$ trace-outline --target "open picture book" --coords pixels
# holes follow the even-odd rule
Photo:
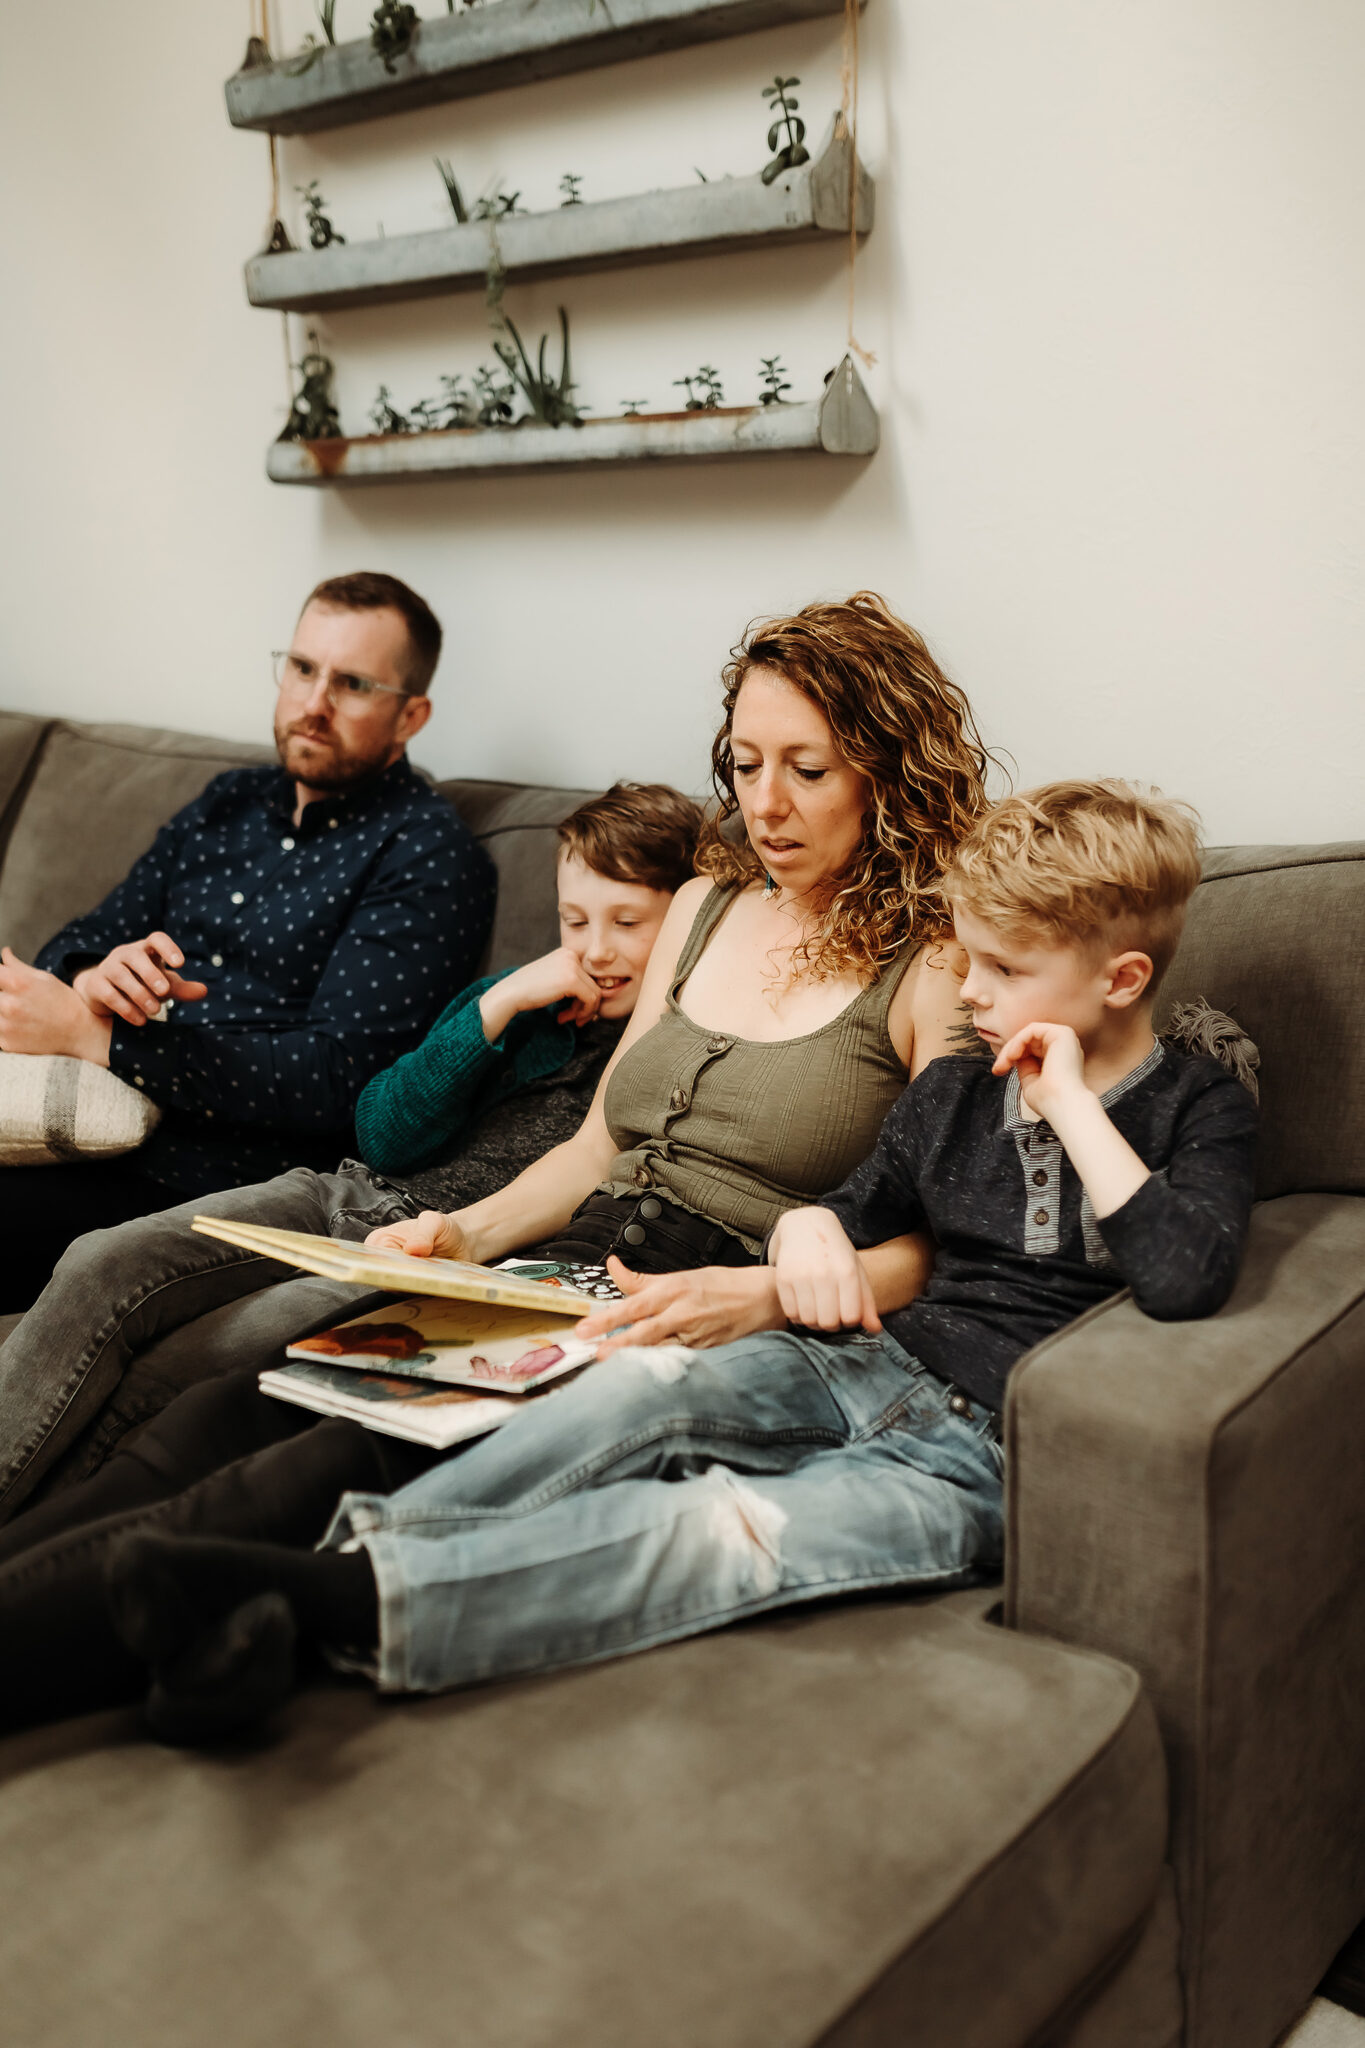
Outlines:
[[[573,1335],[575,1322],[619,1293],[601,1266],[513,1259],[496,1268],[377,1250],[350,1242],[201,1216],[194,1228],[299,1269],[385,1291],[420,1286],[421,1293],[390,1301],[286,1347],[287,1364],[260,1374],[261,1391],[327,1415],[345,1415],[369,1428],[441,1448],[496,1427],[524,1400],[593,1362],[596,1346]]]

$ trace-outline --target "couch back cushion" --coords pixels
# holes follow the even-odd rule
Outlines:
[[[1174,1004],[1202,997],[1233,1016],[1260,1047],[1262,1125],[1257,1191],[1262,1198],[1308,1191],[1365,1192],[1365,842],[1296,846],[1248,846],[1208,850],[1204,879],[1192,900],[1184,937],[1160,995],[1158,1026]]]
[[[48,730],[16,816],[12,820],[0,878],[0,939],[27,960],[71,918],[92,908],[125,876],[135,860],[149,847],[159,827],[224,769],[274,758],[270,749],[130,725],[78,724],[58,719]]]
[[[559,944],[555,867],[558,843],[555,827],[571,811],[596,792],[478,780],[450,780],[437,785],[489,852],[498,870],[499,886],[495,923],[484,971],[493,972],[542,955]]]
[[[26,773],[50,722],[46,717],[20,713],[0,712],[0,845],[8,834]]]
[[[0,940],[28,959],[71,918],[93,907],[123,878],[163,823],[225,769],[274,759],[273,750],[152,728],[57,721],[0,713],[0,827],[9,833],[0,875]],[[549,950],[558,943],[555,878],[556,824],[591,791],[532,787],[502,781],[456,780],[438,786],[488,849],[499,871],[498,905],[485,971],[511,966]]]

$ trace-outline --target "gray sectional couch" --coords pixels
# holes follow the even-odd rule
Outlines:
[[[1009,1556],[1005,1586],[947,1598],[863,1600],[798,1612],[606,1665],[429,1700],[388,1704],[341,1682],[301,1696],[259,1745],[213,1756],[164,1751],[143,1738],[133,1714],[100,1716],[0,1743],[0,2042],[21,2048],[807,2048],[1270,2048],[1365,1907],[1365,966],[1365,846],[1216,850],[1167,991],[1230,1009],[1262,1046],[1265,1141],[1251,1255],[1232,1301],[1206,1324],[1153,1326],[1122,1296],[1036,1349],[1016,1372],[1007,1419]],[[181,735],[0,714],[0,938],[25,955],[119,878],[162,820],[218,770],[260,752]],[[499,863],[501,892],[491,960],[502,965],[553,942],[552,825],[584,792],[461,781],[443,786]]]

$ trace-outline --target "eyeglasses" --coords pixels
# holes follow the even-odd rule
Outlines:
[[[324,697],[333,710],[355,713],[382,693],[403,698],[411,695],[409,691],[354,674],[333,671],[325,684]],[[323,672],[313,661],[287,650],[273,652],[271,656],[276,689],[282,695],[303,698],[314,691]]]

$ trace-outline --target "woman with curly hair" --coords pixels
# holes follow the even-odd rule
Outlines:
[[[617,1359],[454,1455],[398,1444],[345,1421],[318,1422],[246,1388],[200,1387],[167,1409],[143,1458],[185,1489],[100,1521],[97,1542],[56,1539],[13,1558],[0,1580],[12,1712],[31,1719],[146,1690],[150,1666],[152,1723],[168,1740],[208,1738],[251,1717],[280,1688],[295,1628],[333,1648],[377,1643],[374,1580],[366,1554],[312,1554],[342,1493],[409,1515],[431,1528],[501,1514],[514,1575],[508,1509],[519,1499],[556,1497],[569,1467],[609,1478],[621,1439],[602,1422],[625,1372],[680,1401],[688,1353],[786,1324],[763,1244],[783,1214],[838,1185],[868,1152],[907,1079],[966,1038],[956,954],[935,888],[957,843],[984,808],[987,758],[966,703],[917,634],[872,592],[755,625],[725,667],[724,719],[712,752],[719,809],[697,861],[703,875],[679,889],[656,943],[633,1016],[580,1129],[494,1194],[452,1214],[429,1211],[371,1234],[373,1245],[489,1263],[513,1254],[606,1263],[625,1295],[581,1326]],[[928,1240],[909,1234],[863,1253],[870,1325],[923,1290],[931,1262]],[[715,1429],[763,1468],[768,1415],[761,1388],[743,1387]],[[196,1472],[213,1403],[233,1403],[230,1440]],[[671,1458],[666,1432],[650,1453],[658,1477],[697,1469],[690,1451]],[[200,1412],[187,1465],[176,1411],[193,1400]],[[528,1667],[524,1640],[511,1659],[491,1650],[488,1671]],[[407,1669],[441,1671],[441,1649],[429,1644]],[[556,1657],[547,1616],[529,1662]],[[388,1572],[383,1597],[401,1609],[411,1593]],[[32,1597],[4,1585],[30,1561]],[[432,1570],[442,1541],[421,1547]],[[98,1582],[109,1557],[107,1604]]]

